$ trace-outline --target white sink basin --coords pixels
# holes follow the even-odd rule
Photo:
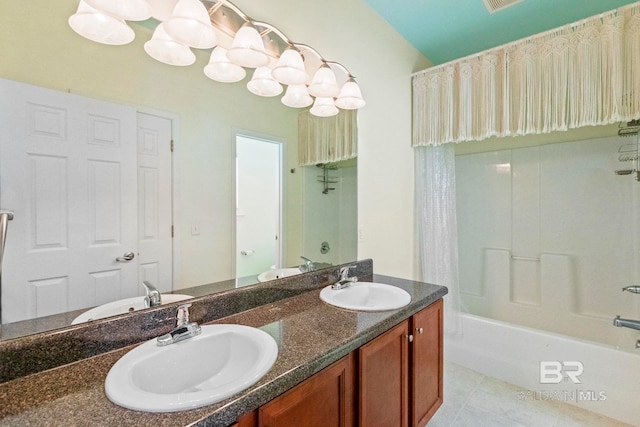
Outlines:
[[[322,289],[320,293],[320,297],[324,302],[337,307],[358,311],[381,311],[398,309],[407,305],[411,302],[411,297],[408,292],[400,288],[390,285],[372,282],[356,282],[347,287],[339,290],[333,290],[330,285]]]
[[[140,310],[146,308],[144,295],[120,300],[98,306],[91,309],[81,314],[72,321],[72,324],[76,324],[89,321]],[[162,294],[161,297],[162,304],[172,303],[192,298],[190,295],[176,294]]]
[[[132,350],[116,362],[107,375],[105,389],[107,396],[112,402],[129,409],[151,412],[172,412],[196,408],[217,402],[244,390],[259,381],[269,370],[277,358],[278,348],[274,339],[263,330],[241,325],[203,325],[201,334],[164,347],[158,346],[155,339],[146,342]]]
[[[263,282],[291,276],[296,275],[302,273],[299,268],[295,267],[293,268],[286,268],[272,269],[264,272],[258,275],[258,281]]]

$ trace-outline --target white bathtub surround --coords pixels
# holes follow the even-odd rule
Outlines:
[[[445,359],[483,374],[515,385],[531,392],[513,389],[513,396],[491,402],[507,418],[517,415],[519,408],[529,408],[522,414],[559,402],[566,403],[636,426],[640,425],[640,414],[637,403],[638,385],[640,381],[640,352],[619,350],[613,347],[528,328],[467,314],[462,314],[463,334],[454,337],[450,336],[445,340]],[[576,385],[568,376],[558,384],[541,383],[540,364],[544,361],[569,362],[580,362],[585,369],[578,377],[581,383]],[[604,423],[568,423],[529,421],[522,419],[517,421],[523,425],[558,426],[584,425],[602,426],[617,425]],[[440,412],[447,413],[447,375],[445,375],[445,405]],[[485,399],[491,399],[492,392],[486,392]],[[594,420],[601,420],[594,415]]]
[[[618,313],[624,318],[640,319],[640,296],[622,292],[622,287],[637,283],[640,276],[640,233],[640,183],[631,176],[618,176],[613,171],[629,166],[619,161],[621,146],[635,145],[637,138],[611,137],[456,156],[456,168],[461,296],[465,309],[473,314],[633,350],[640,332],[612,326],[612,320]]]
[[[455,155],[453,145],[441,145],[443,146],[415,147],[416,205],[416,223],[418,246],[418,266],[420,273],[420,279],[426,282],[446,286],[450,291],[444,299],[445,305],[445,332],[451,334],[460,333],[460,302],[458,272],[458,241],[456,211],[456,186]]]

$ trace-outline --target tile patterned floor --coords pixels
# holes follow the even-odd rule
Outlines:
[[[445,363],[444,403],[429,423],[427,427],[634,427],[585,410],[563,402],[523,399],[523,389],[476,372],[452,363]]]

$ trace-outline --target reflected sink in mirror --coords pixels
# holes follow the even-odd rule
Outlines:
[[[320,298],[328,304],[341,308],[357,311],[381,311],[398,309],[407,305],[411,302],[411,297],[408,292],[398,287],[381,283],[369,282],[356,282],[342,289],[335,290],[328,286],[322,289],[320,293]]]
[[[291,268],[284,268],[272,269],[264,272],[258,275],[258,282],[264,282],[281,278],[297,275],[302,273],[298,267]]]
[[[89,321],[132,312],[148,308],[148,304],[145,300],[146,296],[140,296],[120,300],[101,305],[93,308],[81,314],[72,321],[72,325]],[[166,304],[180,301],[192,298],[190,295],[178,294],[162,294],[161,297],[162,304]]]
[[[277,357],[278,349],[276,341],[267,333],[259,329],[242,325],[221,324],[202,326],[200,335],[166,346],[158,346],[156,339],[148,341],[130,351],[117,361],[109,372],[105,381],[105,390],[108,398],[116,404],[130,409],[149,412],[173,412],[192,409],[218,402],[246,389],[257,382],[271,369]]]

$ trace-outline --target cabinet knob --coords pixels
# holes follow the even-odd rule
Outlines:
[[[414,337],[412,334],[405,336],[408,338],[409,342],[413,342]]]
[[[416,328],[416,330],[419,334],[423,334],[424,331],[422,327],[418,327],[420,328]]]

